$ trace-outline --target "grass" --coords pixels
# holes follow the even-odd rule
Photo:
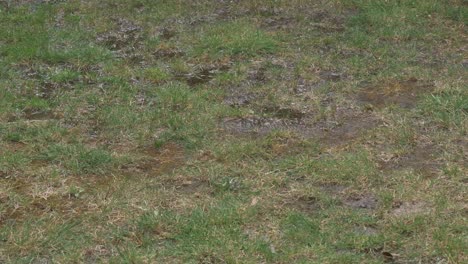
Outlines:
[[[467,9],[463,1],[412,0],[408,1],[352,0],[316,1],[242,1],[234,3],[207,1],[73,1],[11,1],[0,5],[0,262],[11,263],[364,263],[466,263],[466,161],[467,103],[464,44]]]

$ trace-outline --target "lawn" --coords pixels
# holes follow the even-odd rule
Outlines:
[[[45,0],[0,1],[0,263],[468,263],[468,188],[468,140],[467,38],[468,6],[465,0],[412,0],[404,1],[364,0],[283,0],[243,1],[205,0]]]

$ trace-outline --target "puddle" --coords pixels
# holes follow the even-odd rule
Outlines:
[[[380,108],[394,104],[404,108],[411,108],[415,106],[420,95],[424,93],[431,92],[434,88],[434,84],[412,78],[405,81],[399,81],[376,86],[370,86],[362,89],[358,94],[356,98],[359,103],[366,105],[371,105],[374,107]]]

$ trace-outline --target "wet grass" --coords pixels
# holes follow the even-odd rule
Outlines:
[[[463,1],[414,0],[410,1],[349,0],[321,1],[128,1],[8,1],[0,6],[0,262],[11,263],[391,263],[466,263],[466,196],[467,110],[465,32],[467,9]]]

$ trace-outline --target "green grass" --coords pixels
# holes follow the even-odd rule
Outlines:
[[[0,4],[0,263],[388,263],[466,263],[466,141],[467,123],[466,60],[463,55],[467,8],[462,0],[440,1],[433,0],[393,1],[368,0],[300,1],[174,1],[156,0],[83,1],[73,0]]]
[[[234,56],[238,55],[243,56],[251,56],[271,53],[277,50],[277,44],[272,36],[270,36],[260,30],[253,27],[246,22],[238,21],[235,22],[221,23],[201,29],[196,36],[198,42],[193,49],[193,53],[198,56],[207,55],[217,57],[230,56]]]

